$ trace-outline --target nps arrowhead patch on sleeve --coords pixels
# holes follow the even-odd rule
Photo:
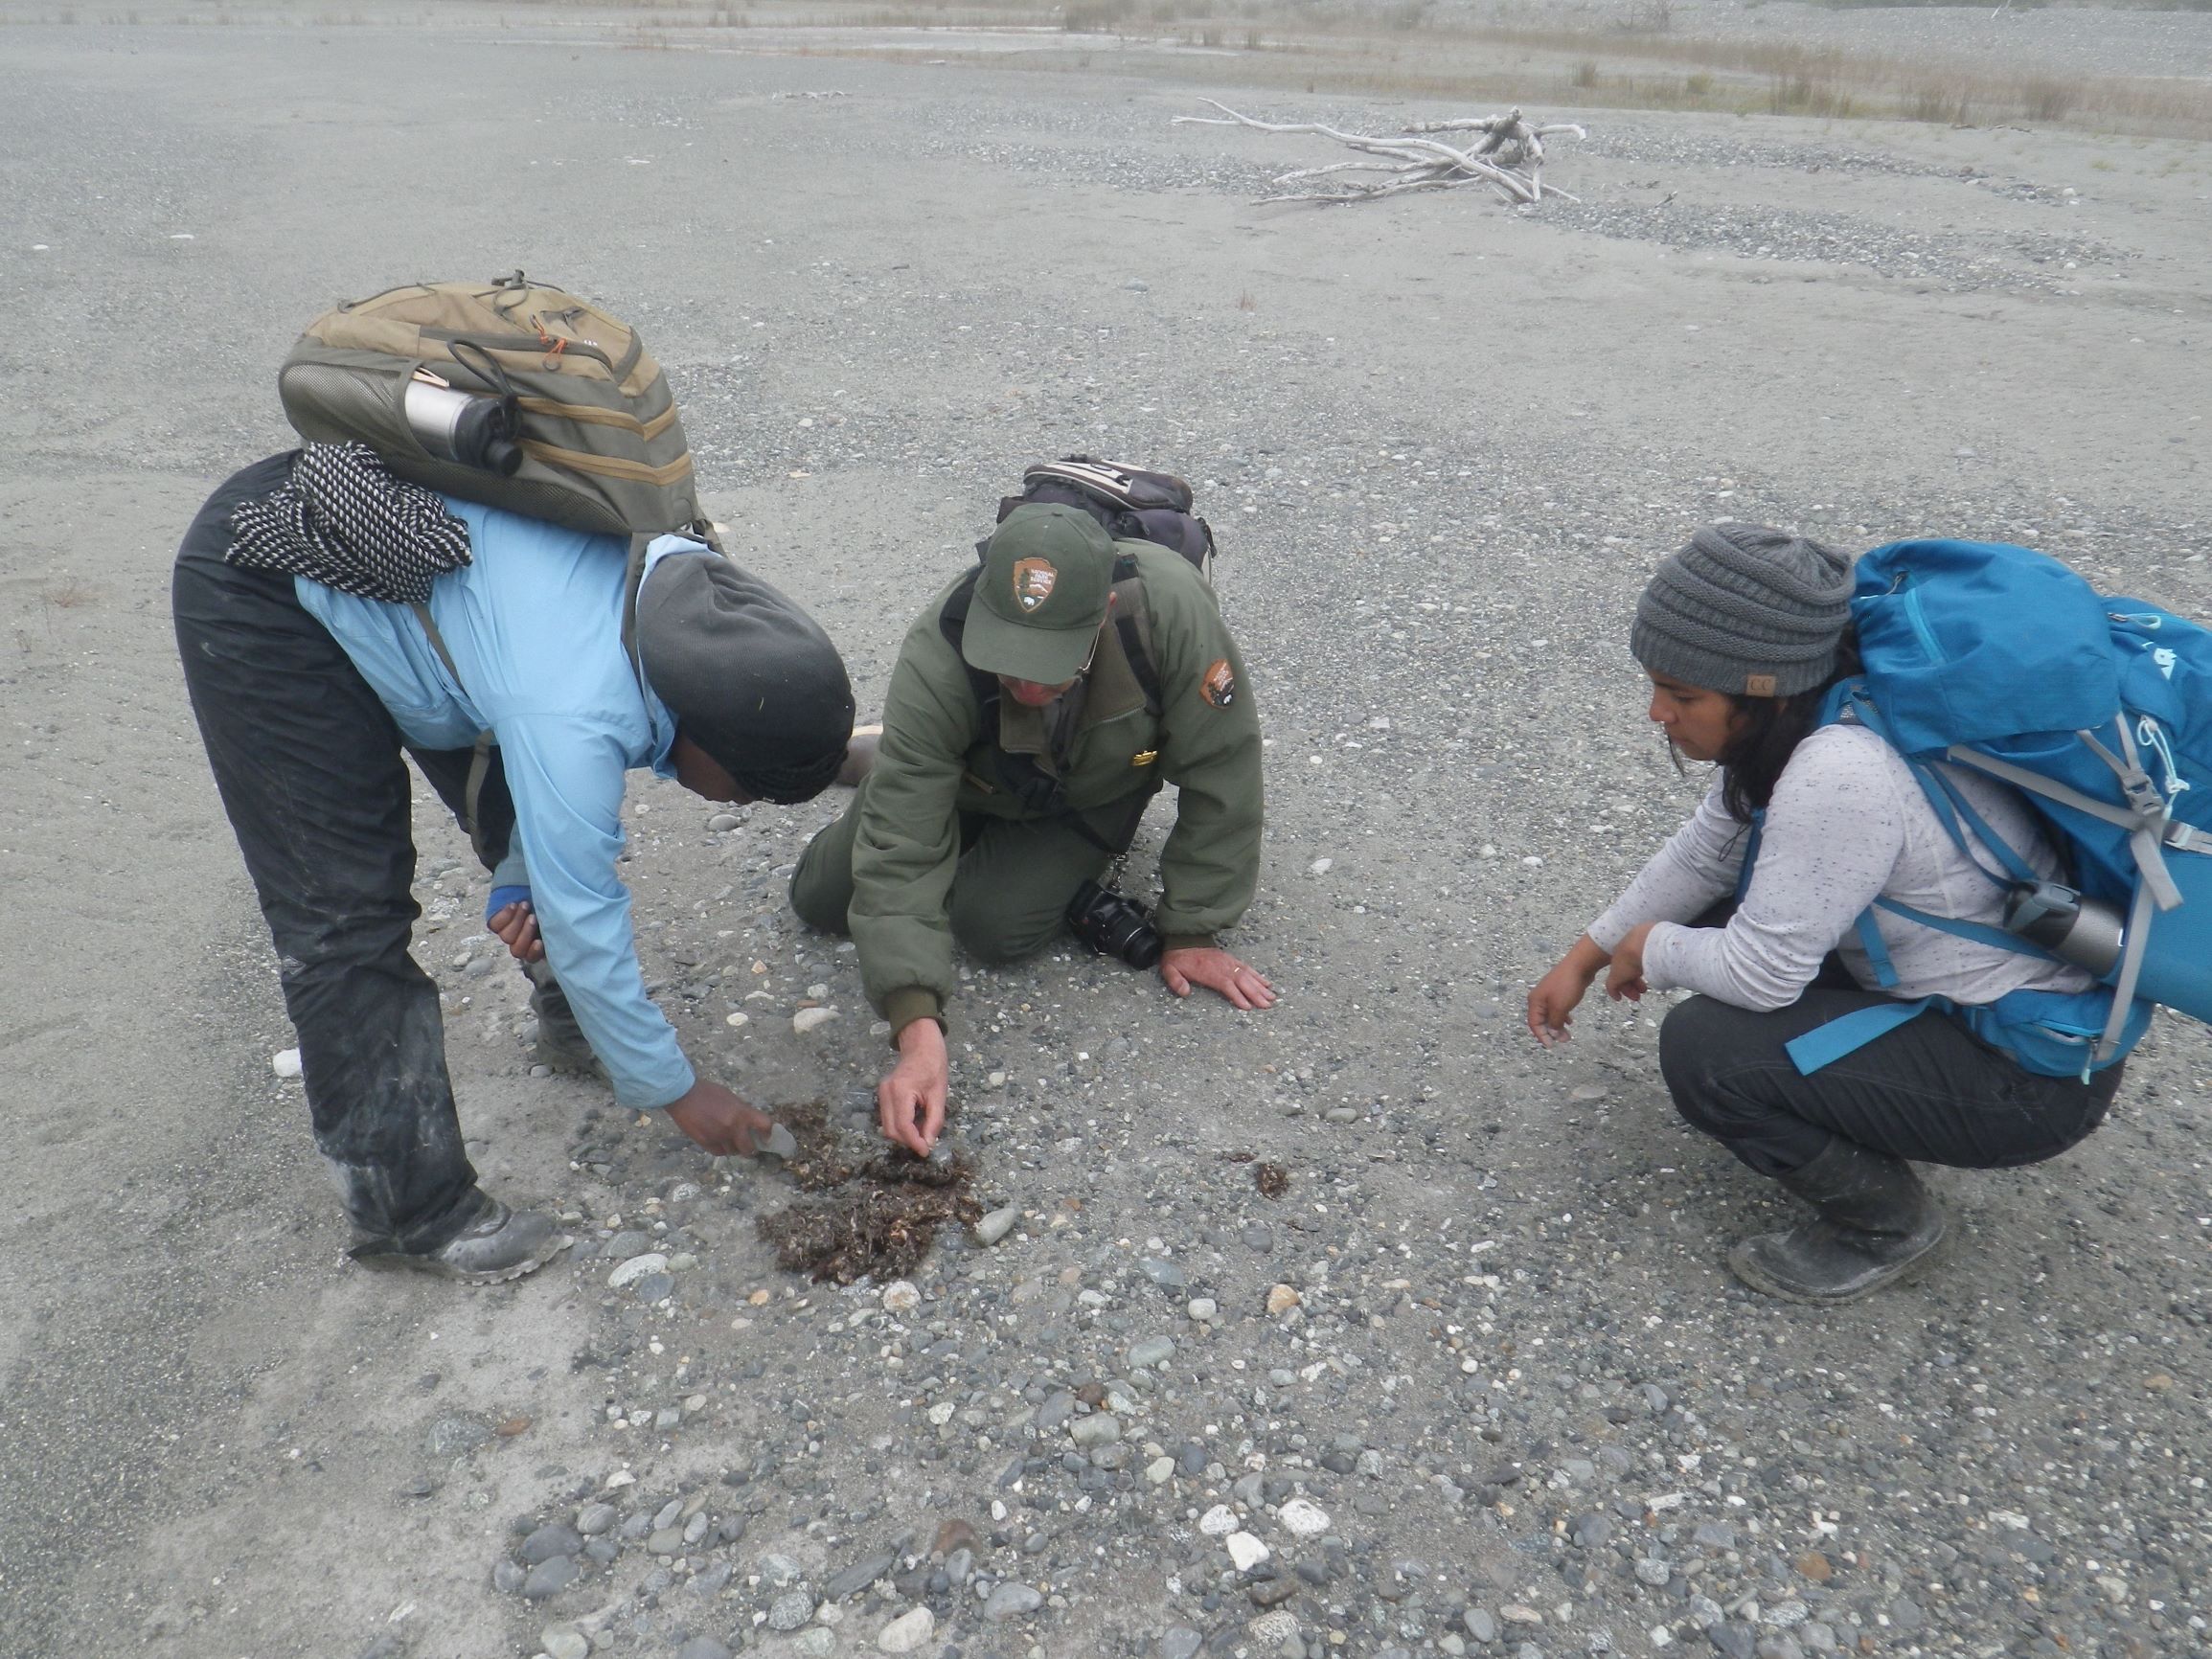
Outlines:
[[[1200,693],[1206,702],[1219,709],[1226,709],[1234,703],[1236,693],[1235,675],[1231,664],[1225,659],[1218,659],[1207,669],[1201,678]]]

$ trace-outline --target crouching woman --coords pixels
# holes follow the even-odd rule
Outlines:
[[[1786,1049],[1791,1041],[1862,1009],[1935,995],[1966,1010],[2023,989],[2077,993],[2093,983],[2083,969],[1944,933],[1871,907],[1881,898],[1933,916],[2000,926],[2004,893],[1953,840],[1903,759],[1878,735],[1855,723],[1819,724],[1828,691],[1854,670],[1847,557],[1816,543],[1759,526],[1710,525],[1663,563],[1639,602],[1630,645],[1653,686],[1650,711],[1679,760],[1719,764],[1699,807],[1528,996],[1528,1028],[1546,1047],[1566,1037],[1571,1013],[1602,970],[1614,999],[1675,987],[1697,992],[1667,1014],[1659,1039],[1662,1077],[1684,1119],[1813,1207],[1815,1216],[1791,1230],[1740,1241],[1727,1258],[1736,1276],[1764,1293],[1813,1304],[1849,1303],[1904,1275],[1944,1241],[1946,1217],[1912,1171],[1912,1161],[1983,1170],[2038,1162],[2069,1148],[2100,1124],[2122,1074],[2114,1064],[2086,1079],[2037,1075],[1973,1034],[1962,1017],[1933,1008],[1806,1075]],[[1987,825],[2049,877],[2059,866],[2030,809],[2003,785],[1954,767],[1944,769]],[[1867,946],[1872,932],[1893,971],[1884,976]]]

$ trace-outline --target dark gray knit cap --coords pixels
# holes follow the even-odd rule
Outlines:
[[[1848,557],[1813,540],[1763,526],[1725,522],[1700,528],[1686,547],[1665,558],[1639,600],[1630,638],[1631,652],[1647,670],[1697,687],[1736,695],[1787,696],[1820,686],[1834,671],[1838,643],[1850,618],[1852,580]]]
[[[681,735],[697,744],[754,798],[790,805],[813,798],[834,779],[850,739],[855,704],[842,659],[821,627],[795,602],[718,553],[670,554],[655,564],[637,597],[636,638],[645,677],[674,716]]]

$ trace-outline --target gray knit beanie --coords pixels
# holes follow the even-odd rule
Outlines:
[[[1785,697],[1822,685],[1834,671],[1839,640],[1849,621],[1852,580],[1848,557],[1821,544],[1767,527],[1725,522],[1699,528],[1687,546],[1665,558],[1640,599],[1630,635],[1630,650],[1646,669],[1696,687],[1739,695]]]

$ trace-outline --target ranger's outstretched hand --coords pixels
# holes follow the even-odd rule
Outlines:
[[[1213,989],[1240,1010],[1262,1010],[1271,1007],[1277,998],[1267,979],[1224,949],[1210,946],[1179,948],[1164,952],[1157,968],[1168,989],[1178,997],[1188,997],[1194,985]]]

